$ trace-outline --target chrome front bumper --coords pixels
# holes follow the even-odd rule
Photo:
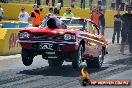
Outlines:
[[[49,41],[40,41],[28,40],[18,40],[15,42],[20,43],[48,43],[53,44],[64,45],[68,45],[66,44],[71,45],[79,45],[79,43],[77,42],[68,42],[64,41],[66,42],[61,42]]]

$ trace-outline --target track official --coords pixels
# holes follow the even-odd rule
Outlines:
[[[43,9],[44,8],[40,8],[35,4],[33,7],[34,10],[31,12],[31,18],[33,18],[33,19],[32,23],[34,27],[39,27],[39,26],[41,23],[41,18],[40,13]]]
[[[123,14],[122,17],[122,29],[121,33],[122,37],[121,46],[121,50],[120,50],[123,55],[124,53],[124,48],[127,41],[128,39],[129,49],[130,54],[132,54],[132,15],[131,10],[132,12],[132,6],[128,6],[128,10],[127,8],[128,13]]]
[[[100,15],[99,10],[95,9],[94,9],[91,14],[91,19],[97,26],[98,28],[99,26],[99,18],[101,14]]]

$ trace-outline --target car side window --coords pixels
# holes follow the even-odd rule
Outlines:
[[[88,32],[93,34],[97,34],[98,36],[99,32],[98,29],[94,23],[90,22],[89,23]]]
[[[98,34],[98,32],[94,24],[92,24],[93,35],[94,34]]]
[[[94,23],[92,26],[94,31],[94,35],[95,34],[99,35],[99,30]]]
[[[88,22],[88,30],[86,30],[90,33],[94,33],[93,26],[92,28],[92,23],[90,22]]]

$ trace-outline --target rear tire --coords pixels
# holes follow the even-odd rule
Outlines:
[[[22,54],[21,52],[22,61],[25,66],[30,66],[32,64],[34,56],[33,55],[30,50],[22,48]]]
[[[104,50],[101,50],[99,55],[96,59],[92,60],[86,60],[87,66],[89,68],[101,68],[102,65],[104,60]]]
[[[76,69],[80,68],[80,65],[82,61],[83,51],[83,47],[84,46],[80,45],[78,51],[73,54],[73,57],[72,66],[75,70]]]

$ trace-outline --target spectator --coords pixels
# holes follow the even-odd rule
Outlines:
[[[0,2],[4,3],[4,0],[0,0]]]
[[[23,3],[25,1],[23,0],[19,0],[19,3]]]
[[[75,0],[71,0],[71,8],[74,8],[75,6]]]
[[[58,0],[58,3],[61,3],[61,7],[63,7],[63,0]]]
[[[116,2],[116,0],[111,0],[111,9],[115,10]]]
[[[116,10],[120,9],[121,5],[121,0],[116,0]]]
[[[120,10],[117,11],[117,14],[114,15],[114,30],[112,38],[112,42],[114,45],[115,40],[115,36],[117,33],[117,43],[119,43],[120,38],[121,24],[121,17]]]
[[[46,1],[46,5],[49,6],[50,6],[51,0],[44,0]]]
[[[102,0],[98,0],[97,3],[97,5],[102,5]]]
[[[124,11],[125,4],[126,0],[121,0],[121,11]]]
[[[8,0],[1,0],[2,3],[8,3]]]
[[[96,8],[97,8],[99,12],[101,11],[102,7],[102,0],[98,0]]]
[[[37,5],[40,6],[41,4],[41,0],[37,0]],[[35,4],[36,4],[36,3],[35,2]]]
[[[102,0],[102,5],[105,9],[106,7],[106,0]]]
[[[81,0],[80,5],[81,3],[81,8],[85,8],[85,0]]]
[[[89,0],[89,6],[90,10],[92,10],[92,6],[93,0]]]
[[[100,13],[99,20],[99,24],[100,30],[102,35],[104,35],[105,27],[105,18],[104,13],[105,15],[105,10],[103,8]]]
[[[131,55],[132,53],[132,28],[131,30],[132,26],[132,15],[131,10],[132,12],[132,6],[128,6],[127,10],[128,12],[122,15],[122,28],[121,32],[122,38],[121,45],[121,49],[120,50],[122,54],[124,54],[124,50],[126,42],[128,39],[129,51]]]
[[[22,7],[21,10],[21,12],[20,12],[18,17],[19,21],[23,21],[28,22],[28,21],[30,17],[28,13],[26,12],[24,7]]]
[[[91,14],[91,19],[97,26],[98,28],[99,26],[99,18],[101,14],[100,14],[98,9],[96,8],[94,8]]]
[[[46,5],[48,6],[49,4],[49,0],[45,0]]]
[[[49,13],[44,16],[44,18],[46,18],[50,16],[55,16],[53,12],[53,8],[49,8]]]
[[[59,15],[60,14],[61,4],[62,3],[57,3],[54,9],[54,13],[55,15]]]
[[[2,19],[4,11],[2,7],[1,6],[0,4],[0,22]]]
[[[33,26],[38,27],[41,23],[40,13],[43,9],[44,8],[40,8],[35,4],[33,7],[34,10],[31,12],[31,16],[33,19]]]
[[[131,6],[131,4],[130,0],[126,0],[126,4],[125,2],[126,8],[126,12],[127,10],[127,8],[130,4]]]
[[[67,8],[66,13],[63,14],[64,17],[74,17],[74,15],[75,14],[71,13],[71,9],[69,8]]]
[[[52,0],[52,6],[56,5],[55,4],[55,0]]]

